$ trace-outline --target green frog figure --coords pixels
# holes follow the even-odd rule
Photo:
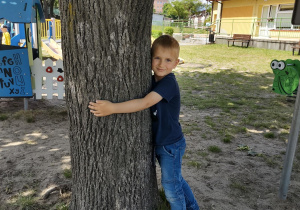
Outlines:
[[[273,87],[272,90],[277,93],[284,95],[291,96],[296,95],[297,90],[299,82],[300,72],[300,62],[299,60],[295,60],[287,59],[286,61],[282,61],[274,60],[271,63],[271,67],[275,76],[273,83]]]

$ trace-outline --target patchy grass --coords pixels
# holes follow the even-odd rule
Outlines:
[[[37,120],[36,119],[34,111],[30,110],[26,111],[22,110],[17,112],[12,116],[16,119],[23,119],[28,123],[33,123]]]
[[[268,132],[264,134],[265,139],[266,138],[273,139],[275,138],[275,134],[272,132]]]
[[[192,160],[193,161],[188,161],[187,164],[189,167],[193,167],[197,169],[198,169],[202,166],[201,165],[199,162]]]
[[[9,118],[7,114],[1,114],[0,112],[0,121],[4,121],[8,119]]]
[[[65,178],[70,179],[72,178],[72,173],[71,169],[64,169],[63,174]]]
[[[209,146],[208,149],[208,151],[215,153],[218,153],[222,152],[221,148],[218,147],[218,146],[212,145],[214,146]]]
[[[238,190],[244,193],[248,191],[247,186],[246,188],[245,184],[242,183],[237,181],[232,181],[230,184],[230,188],[233,189]]]
[[[218,116],[205,116],[205,124],[215,133],[217,133],[224,143],[230,143],[235,140],[236,136],[240,134],[248,134],[248,129],[280,131],[279,129],[289,130],[294,106],[292,102],[287,102],[286,97],[272,92],[272,86],[274,77],[269,63],[275,58],[279,60],[283,60],[290,59],[290,52],[252,48],[228,47],[225,45],[199,45],[197,46],[181,46],[180,57],[186,60],[184,65],[179,65],[175,71],[180,87],[182,95],[182,104],[195,109],[204,110],[216,109],[221,111]],[[276,138],[278,137],[267,134],[266,138]],[[187,133],[191,134],[194,128],[190,128]],[[286,139],[286,135],[282,134],[279,138]],[[206,138],[207,134],[203,134],[202,138]]]

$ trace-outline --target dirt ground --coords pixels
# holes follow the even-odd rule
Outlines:
[[[286,143],[272,139],[267,139],[260,135],[260,131],[252,130],[246,134],[240,135],[234,143],[225,144],[210,131],[204,121],[205,116],[219,116],[219,110],[212,109],[203,111],[195,110],[183,106],[180,117],[183,127],[195,126],[201,129],[194,129],[186,135],[187,147],[183,162],[183,175],[192,188],[202,210],[246,210],[255,209],[264,210],[268,209],[281,210],[293,210],[300,209],[300,185],[299,170],[293,171],[287,200],[278,199],[279,186]],[[0,99],[0,115],[8,113],[9,118],[0,122],[0,210],[9,209],[21,209],[23,199],[32,197],[36,198],[36,204],[24,209],[54,209],[68,201],[70,193],[66,192],[61,195],[59,191],[55,191],[46,199],[42,199],[46,192],[54,187],[69,184],[71,180],[64,177],[63,171],[70,168],[70,154],[68,138],[68,122],[67,117],[64,113],[66,103],[62,100],[29,100],[29,109],[41,111],[36,112],[34,122],[28,123],[24,116],[18,117],[20,112],[23,108],[23,99]],[[236,149],[240,145],[247,145],[259,154],[263,153],[265,157],[249,156],[246,151]],[[218,153],[209,152],[207,148],[212,145],[220,147],[222,151]]]

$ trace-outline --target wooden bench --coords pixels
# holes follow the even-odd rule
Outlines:
[[[243,44],[246,43],[246,47],[248,47],[251,40],[251,35],[243,34],[234,34],[232,38],[230,39],[228,39],[228,48],[229,46],[229,42],[233,41],[231,42],[233,42],[232,46],[234,46],[234,43],[237,42],[241,42],[242,44],[242,48],[243,46]]]
[[[298,49],[298,56],[300,53],[300,40],[298,43],[294,44],[293,43],[291,47],[293,51],[293,55],[294,57],[294,53],[295,49]]]

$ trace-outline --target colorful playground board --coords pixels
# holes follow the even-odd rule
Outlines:
[[[32,91],[31,78],[28,56],[28,52],[27,48],[20,48],[22,49],[6,50],[0,51],[0,97],[33,97]]]

